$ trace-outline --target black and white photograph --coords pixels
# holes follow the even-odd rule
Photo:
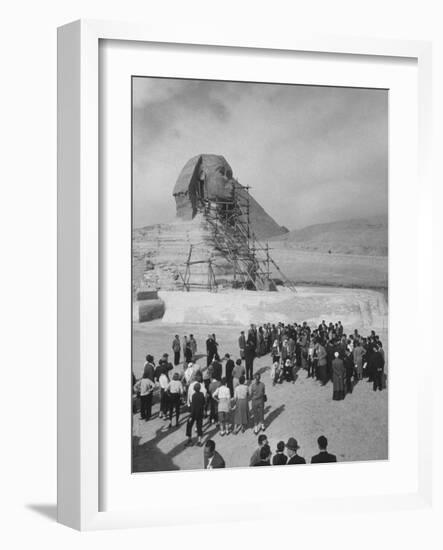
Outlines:
[[[310,465],[320,463],[388,460],[389,337],[388,332],[388,90],[296,84],[161,78],[141,75],[132,77],[132,288],[132,472],[141,472],[270,466]]]

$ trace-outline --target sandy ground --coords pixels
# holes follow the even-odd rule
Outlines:
[[[295,384],[287,383],[273,387],[269,378],[270,357],[266,356],[255,360],[254,371],[260,371],[266,387],[268,399],[265,411],[266,431],[273,453],[278,441],[294,436],[302,447],[298,453],[309,461],[311,456],[317,453],[316,438],[323,433],[329,438],[329,451],[336,454],[339,461],[379,460],[388,458],[388,391],[373,392],[372,385],[364,381],[355,386],[353,393],[340,402],[332,401],[332,387],[330,382],[323,388],[316,381],[306,378],[305,371],[300,371]],[[203,450],[199,447],[184,448],[186,414],[183,410],[179,427],[168,431],[167,422],[158,418],[159,404],[156,395],[153,409],[154,417],[148,422],[140,421],[138,414],[134,416],[134,428],[133,469],[137,472],[201,468],[203,464]],[[199,353],[203,350],[208,332],[216,332],[222,355],[226,352],[237,358],[237,340],[240,327],[171,324],[155,321],[148,323],[134,325],[133,340],[133,369],[137,378],[142,373],[145,354],[150,353],[157,359],[165,352],[172,354],[171,345],[174,334],[182,335],[193,333],[200,347]],[[249,459],[256,447],[256,437],[250,428],[245,434],[221,436],[217,430],[205,424],[204,438],[213,438],[228,467],[243,467],[249,465]],[[387,355],[387,332],[381,330],[380,334]],[[207,358],[200,355],[199,361],[204,367]],[[361,327],[344,327],[348,330]],[[364,328],[363,334],[370,332]]]
[[[327,253],[299,250],[280,242],[272,242],[271,247],[271,255],[285,275],[299,284],[332,285],[350,287],[387,289],[388,285],[388,256],[375,256]]]

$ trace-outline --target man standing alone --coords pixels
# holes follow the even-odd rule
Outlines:
[[[175,335],[175,337],[172,343],[172,349],[174,353],[174,365],[177,366],[180,362],[180,351],[181,347],[180,340],[178,335]]]

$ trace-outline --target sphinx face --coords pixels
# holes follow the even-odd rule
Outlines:
[[[232,177],[232,171],[228,169],[223,164],[213,167],[205,173],[203,169],[200,180],[204,182],[204,190],[206,198],[210,200],[216,200],[227,201],[232,200],[234,188],[234,181]]]
[[[232,169],[223,156],[212,154],[203,154],[192,158],[188,161],[180,173],[173,192],[176,201],[177,215],[182,218],[191,219],[196,215],[199,207],[204,200],[217,201],[232,201],[236,182],[233,178],[233,174]]]

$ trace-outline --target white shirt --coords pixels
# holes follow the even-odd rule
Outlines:
[[[193,368],[192,366],[187,368],[184,374],[184,378],[185,378],[187,384],[189,384],[189,383],[193,376],[194,372]]]
[[[140,395],[141,396],[149,395],[153,390],[155,386],[154,382],[153,382],[148,378],[142,378],[139,383],[139,387]]]
[[[159,380],[159,384],[162,389],[165,390],[167,389],[169,382],[169,380],[166,374],[161,374]]]

